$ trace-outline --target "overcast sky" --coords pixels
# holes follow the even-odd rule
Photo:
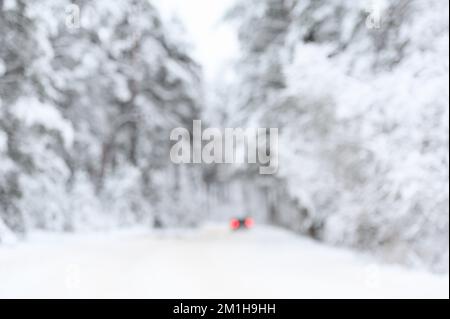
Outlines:
[[[235,0],[154,0],[153,2],[161,9],[165,17],[177,16],[183,23],[189,35],[191,36],[195,50],[194,53],[196,58],[203,66],[205,70],[205,75],[210,79],[217,77],[224,63],[235,55],[237,51],[237,42],[231,27],[220,22],[228,8],[232,6]]]

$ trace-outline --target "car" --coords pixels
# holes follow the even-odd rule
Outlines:
[[[242,230],[248,230],[254,227],[254,222],[253,218],[249,217],[244,217],[246,218],[235,218],[231,219],[230,223],[230,227],[233,231]]]

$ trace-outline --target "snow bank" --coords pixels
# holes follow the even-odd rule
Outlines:
[[[17,240],[17,238],[13,233],[4,223],[0,218],[0,244],[8,244],[15,243]]]

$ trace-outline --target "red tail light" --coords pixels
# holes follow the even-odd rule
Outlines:
[[[240,225],[240,221],[237,219],[232,219],[230,223],[231,228],[234,230],[235,230],[239,229]]]
[[[252,218],[249,218],[245,219],[245,227],[248,228],[252,228],[254,225],[254,220]]]

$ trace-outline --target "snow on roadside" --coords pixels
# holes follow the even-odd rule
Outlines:
[[[449,298],[449,275],[444,276],[406,269],[402,267],[378,264],[368,257],[347,250],[329,247],[278,229],[261,226],[250,232],[232,233],[221,226],[208,226],[199,231],[152,231],[141,229],[123,232],[66,236],[37,234],[33,236],[33,243],[24,243],[14,246],[0,247],[0,298],[31,297],[36,298],[217,298]]]
[[[13,233],[4,223],[0,218],[0,244],[12,244],[16,242],[17,240],[16,236]]]

